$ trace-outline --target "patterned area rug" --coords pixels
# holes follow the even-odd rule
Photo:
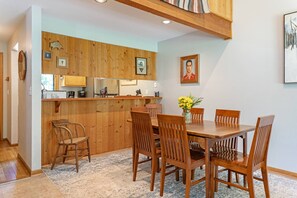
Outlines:
[[[57,185],[59,189],[65,197],[78,198],[83,197],[102,198],[111,197],[116,198],[133,197],[159,197],[160,179],[160,174],[156,173],[155,186],[154,191],[150,192],[150,163],[140,164],[138,169],[137,178],[135,182],[132,181],[132,169],[131,150],[124,150],[119,152],[97,157],[93,157],[90,164],[86,158],[80,161],[79,173],[76,173],[75,166],[71,165],[59,164],[52,170],[48,167],[44,167],[43,170],[50,180]],[[269,185],[272,198],[282,198],[297,197],[297,181],[271,174],[269,176]],[[164,197],[184,197],[185,187],[182,182],[182,177],[179,181],[175,181],[175,174],[166,176],[165,181]],[[220,198],[249,197],[247,192],[233,188],[229,189],[223,184],[219,184],[219,190],[215,196]],[[191,188],[191,197],[205,197],[205,183],[203,182],[196,185]],[[265,197],[264,188],[261,182],[254,180],[256,197]],[[204,170],[197,169],[195,173],[195,178],[198,178],[204,175]],[[226,175],[221,176],[225,177]]]

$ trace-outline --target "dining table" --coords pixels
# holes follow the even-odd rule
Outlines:
[[[226,139],[234,137],[238,137],[242,138],[242,142],[243,149],[242,147],[243,154],[247,154],[247,133],[255,130],[255,126],[250,125],[236,124],[228,124],[220,123],[213,121],[205,120],[186,124],[186,129],[188,134],[189,140],[195,141],[199,143],[201,147],[205,149],[205,187],[206,197],[208,198],[212,196],[210,192],[211,188],[211,172],[210,174],[211,167],[211,163],[210,159],[211,153],[211,149],[216,142]],[[158,122],[157,118],[151,118],[153,128],[158,128]]]

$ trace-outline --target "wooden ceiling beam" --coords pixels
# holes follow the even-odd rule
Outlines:
[[[225,39],[232,39],[232,21],[231,21],[212,13],[204,14],[198,14],[189,12],[176,7],[158,0],[115,0],[122,3],[133,7],[165,18],[194,28]]]

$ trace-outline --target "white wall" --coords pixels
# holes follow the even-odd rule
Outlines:
[[[140,36],[139,37],[128,35],[130,34],[125,34],[121,32],[116,32],[79,23],[67,20],[63,20],[45,15],[42,15],[42,31],[44,31],[80,38],[106,43],[140,49],[151,51],[157,51],[157,43],[148,39],[144,38]]]
[[[8,43],[8,57],[10,57],[12,49],[16,43],[19,43],[19,50],[25,50],[27,61],[27,73],[24,81],[19,81],[19,88],[18,92],[19,102],[18,114],[19,122],[19,147],[18,151],[20,155],[31,169],[33,171],[41,168],[41,95],[40,89],[41,73],[41,9],[33,5],[26,13],[25,19],[20,24]],[[11,69],[11,62],[8,58],[8,74]],[[9,103],[8,108],[9,110],[11,108]]]
[[[7,138],[7,96],[8,82],[5,80],[8,75],[7,72],[7,44],[4,42],[0,42],[0,52],[4,53],[3,54],[3,89],[3,94],[2,92],[3,100],[3,129],[2,127],[3,134],[3,138]]]
[[[268,162],[270,166],[290,171],[297,172],[297,158],[293,157],[297,148],[296,140],[297,118],[297,84],[283,84],[284,69],[283,38],[283,14],[297,10],[297,5],[296,1],[285,0],[272,2],[268,0],[259,1],[253,0],[247,1],[240,0],[234,1],[233,34],[233,39],[227,41],[202,34],[194,33],[158,43],[158,78],[161,88],[165,113],[177,114],[182,112],[177,105],[177,98],[182,95],[187,95],[191,93],[195,96],[201,96],[205,98],[200,107],[205,107],[205,118],[213,120],[216,108],[236,109],[241,110],[241,123],[255,124],[258,116],[272,114],[276,115],[271,139]],[[179,57],[192,54],[200,54],[200,83],[189,85],[179,83]]]

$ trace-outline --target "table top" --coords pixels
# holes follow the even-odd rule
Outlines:
[[[240,125],[232,124],[227,124],[217,123],[213,121],[203,120],[203,121],[196,123],[194,123],[186,124],[187,131],[189,135],[191,135],[206,138],[217,139],[229,137],[233,136],[237,136],[244,133],[250,132],[255,130],[255,126],[238,124]],[[158,127],[158,123],[157,118],[152,118],[152,126],[156,128]]]

